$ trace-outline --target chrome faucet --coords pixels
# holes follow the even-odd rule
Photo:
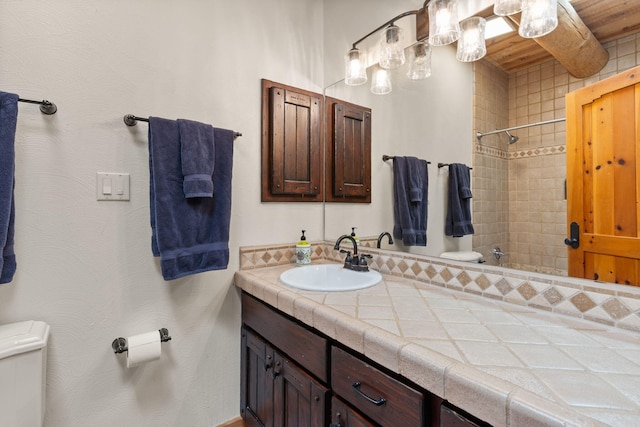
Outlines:
[[[390,233],[385,231],[386,232],[381,233],[378,238],[377,241],[377,248],[381,248],[381,242],[383,238],[385,235],[388,236],[388,244],[390,245],[394,243],[392,237]]]

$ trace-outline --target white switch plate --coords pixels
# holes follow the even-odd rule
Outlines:
[[[116,173],[96,172],[96,196],[97,200],[120,201],[130,200],[130,173]]]

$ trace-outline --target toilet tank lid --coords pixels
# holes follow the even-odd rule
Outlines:
[[[460,261],[477,261],[482,258],[482,254],[474,251],[459,251],[457,252],[445,252],[440,255],[441,258]]]
[[[50,327],[47,323],[40,321],[34,321],[33,320],[15,323],[0,325],[0,359],[23,353],[40,349],[47,345]]]

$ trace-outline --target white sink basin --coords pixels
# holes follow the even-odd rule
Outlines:
[[[349,270],[338,264],[322,264],[297,267],[286,271],[280,275],[280,281],[286,285],[295,288],[304,290],[328,292],[337,291],[352,291],[367,288],[378,284],[382,279],[381,275],[377,271],[359,272]]]

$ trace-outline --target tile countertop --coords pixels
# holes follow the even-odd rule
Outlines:
[[[284,265],[236,272],[234,282],[237,287],[362,354],[495,426],[625,426],[640,425],[640,334],[588,321],[485,298],[385,274],[381,283],[368,289],[346,292],[309,292],[288,287],[279,282],[280,274],[294,265]]]

